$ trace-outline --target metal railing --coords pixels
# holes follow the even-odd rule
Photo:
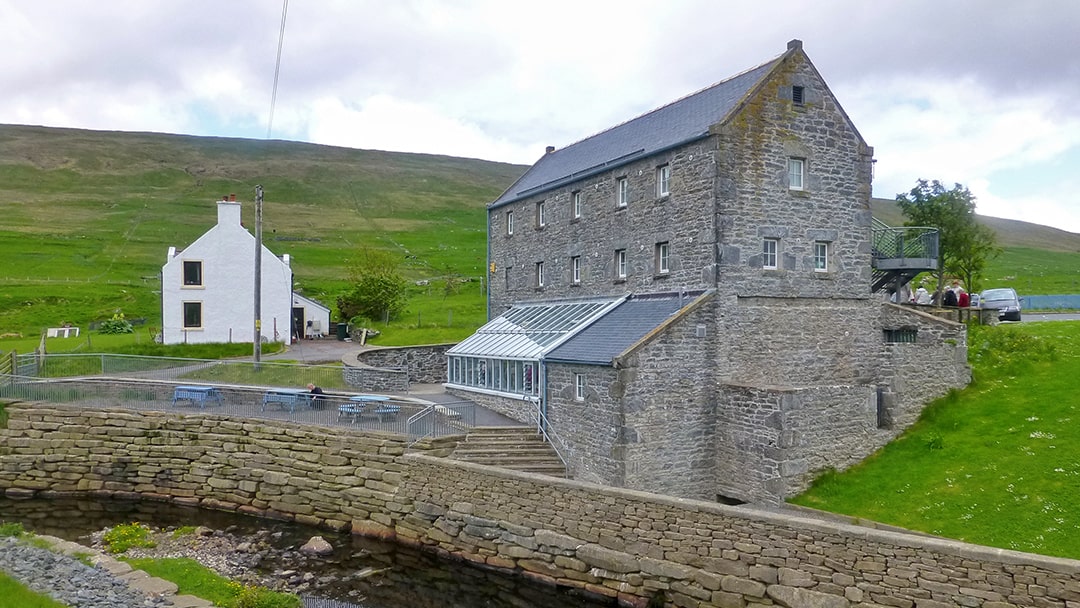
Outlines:
[[[41,403],[45,406],[56,404],[99,410],[119,409],[162,412],[183,415],[201,414],[226,416],[234,418],[284,420],[300,424],[350,428],[391,433],[420,438],[464,433],[475,425],[477,406],[470,402],[436,404],[410,397],[364,394],[328,391],[316,398],[299,389],[168,380],[110,377],[50,377],[0,374],[0,398]]]
[[[875,260],[890,259],[928,259],[937,260],[939,251],[939,229],[932,227],[892,227],[874,218],[872,229],[872,240],[873,256]]]
[[[566,477],[572,478],[573,474],[568,457],[572,454],[572,450],[559,435],[542,410],[541,403],[537,401],[534,411],[535,415],[534,422],[537,429],[544,439],[554,450],[562,463],[566,469]]]
[[[323,388],[347,391],[354,390],[344,379],[344,367],[340,365],[316,365],[263,361],[258,363],[238,360],[213,360],[100,353],[96,354],[34,354],[18,355],[17,375],[45,378],[102,377],[193,383],[220,383],[284,388],[303,387],[311,383]]]

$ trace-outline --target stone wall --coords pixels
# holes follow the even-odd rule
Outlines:
[[[402,467],[400,457],[406,452],[407,438],[400,435],[301,425],[285,421],[247,420],[215,415],[177,415],[163,412],[101,411],[36,404],[8,405],[8,427],[0,430],[0,487],[13,494],[41,491],[129,495],[133,493],[193,505],[237,511],[341,529],[354,525],[371,530],[373,521],[389,527]],[[418,448],[438,454],[450,453],[460,436],[422,442]]]
[[[428,445],[429,453],[406,453],[403,439],[394,436],[263,421],[244,421],[206,415],[174,416],[151,412],[96,411],[35,404],[9,405],[9,427],[0,431],[0,488],[15,496],[41,491],[135,495],[291,519],[414,544],[499,571],[620,600],[621,605],[641,607],[660,593],[669,607],[722,608],[773,605],[793,607],[1007,608],[1013,606],[1072,608],[1080,604],[1080,562],[982,547],[947,540],[613,488],[432,457],[449,451],[453,440]]]
[[[377,368],[386,368],[406,371],[409,383],[428,384],[444,383],[447,378],[447,365],[446,352],[455,344],[436,344],[430,345],[399,347],[375,347],[366,349],[356,354],[355,362],[360,364]],[[355,363],[352,361],[345,361],[347,365]]]
[[[410,379],[407,370],[403,369],[383,368],[364,365],[344,366],[342,373],[345,383],[354,388],[369,392],[408,392],[410,385]]]
[[[896,431],[894,435],[916,421],[925,405],[952,390],[966,387],[971,382],[971,371],[967,361],[967,330],[966,325],[923,312],[916,308],[885,303],[881,309],[882,329],[903,329],[916,331],[916,343],[886,343],[878,360],[879,385],[886,389],[885,402],[888,427]]]

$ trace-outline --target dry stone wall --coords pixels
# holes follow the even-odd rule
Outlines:
[[[71,407],[19,404],[8,407],[9,427],[0,430],[0,488],[15,496],[40,492],[90,492],[144,497],[293,519],[396,540],[515,575],[616,599],[624,606],[644,607],[652,597],[669,607],[738,608],[769,605],[796,608],[951,608],[1007,608],[1011,607],[1076,608],[1080,605],[1080,562],[980,547],[953,541],[614,488],[482,466],[433,456],[446,454],[453,443],[427,444],[427,452],[407,453],[402,437],[272,422],[232,420],[220,416],[85,410]]]

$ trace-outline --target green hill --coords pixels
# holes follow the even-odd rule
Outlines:
[[[159,272],[170,246],[185,247],[216,222],[215,201],[233,192],[243,204],[244,223],[254,225],[254,186],[264,186],[264,242],[276,255],[291,254],[297,290],[331,306],[346,286],[348,259],[359,246],[375,246],[399,253],[408,279],[424,282],[406,315],[419,327],[434,316],[453,323],[464,334],[484,320],[485,206],[526,170],[524,166],[442,156],[362,150],[289,142],[0,125],[0,259],[0,334],[19,333],[29,336],[65,321],[81,326],[110,317],[116,309],[154,325],[160,321]],[[1080,235],[1022,222],[983,218],[997,233],[1007,252],[992,265],[988,282],[1014,284],[1024,293],[1080,293]],[[902,225],[902,217],[892,200],[873,199],[873,213],[888,224]],[[458,279],[446,288],[444,279]]]
[[[33,336],[40,328],[68,321],[81,325],[107,317],[120,308],[130,317],[159,318],[158,275],[169,246],[185,247],[216,222],[216,200],[232,192],[243,202],[252,203],[256,184],[264,186],[264,242],[276,255],[291,254],[297,289],[330,305],[345,286],[347,259],[358,246],[375,246],[399,252],[410,280],[484,276],[486,225],[484,207],[525,170],[522,166],[442,156],[359,150],[291,142],[92,131],[21,126],[0,126],[0,256],[9,261],[0,267],[0,333],[25,332]],[[254,204],[244,204],[244,224],[254,226]]]

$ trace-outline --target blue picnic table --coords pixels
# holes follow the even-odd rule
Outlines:
[[[311,406],[313,399],[313,395],[307,391],[302,389],[270,389],[265,392],[262,403],[262,410],[265,411],[268,407],[276,405],[283,409],[287,407],[289,412],[293,413],[298,405],[303,406]]]
[[[178,401],[187,401],[203,409],[208,401],[216,402],[217,405],[223,405],[222,394],[218,388],[213,386],[183,385],[175,386],[171,405],[176,406]]]
[[[396,417],[400,410],[400,406],[389,403],[391,397],[384,395],[363,394],[350,397],[349,402],[339,406],[339,420],[349,416],[355,424],[362,416],[373,416],[378,418],[380,422],[384,422],[389,418]]]

